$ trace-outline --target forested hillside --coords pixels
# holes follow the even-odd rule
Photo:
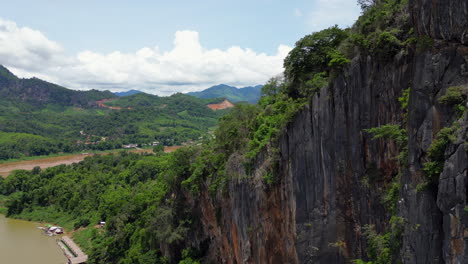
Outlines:
[[[0,65],[0,102],[3,107],[11,106],[10,110],[29,111],[33,111],[39,108],[56,107],[70,107],[70,106],[86,108],[94,106],[97,100],[114,98],[117,96],[108,91],[99,91],[95,90],[85,91],[74,91],[61,86],[44,81],[37,78],[23,79],[18,78],[2,65]]]
[[[157,141],[161,144],[170,146],[198,140],[202,137],[206,137],[210,129],[217,125],[217,119],[226,112],[215,112],[206,107],[212,100],[205,100],[181,94],[177,94],[167,97],[161,97],[144,94],[137,94],[120,98],[109,92],[93,91],[74,91],[35,78],[29,79],[19,79],[5,68],[0,67],[0,160],[64,152],[73,152],[88,149],[103,150],[121,148],[122,144],[147,144]],[[114,109],[108,107],[112,105],[121,106]]]

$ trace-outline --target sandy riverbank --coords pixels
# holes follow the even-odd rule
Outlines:
[[[0,176],[6,177],[14,170],[22,169],[27,170],[31,170],[35,167],[38,166],[44,169],[50,167],[57,166],[63,164],[67,165],[78,162],[82,161],[85,157],[90,156],[95,154],[78,154],[74,155],[66,155],[62,156],[31,160],[13,162],[0,164]],[[139,153],[153,153],[152,149],[135,149],[130,152]],[[165,147],[164,152],[172,152],[181,147],[177,146],[172,146],[170,147]],[[105,155],[109,153],[116,152],[111,150],[111,152],[98,154],[101,155]]]

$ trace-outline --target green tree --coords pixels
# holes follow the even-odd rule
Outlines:
[[[296,42],[295,47],[288,55],[284,61],[285,75],[286,79],[293,84],[289,86],[288,94],[293,97],[299,97],[297,87],[312,77],[314,73],[325,72],[328,74],[331,70],[329,64],[331,60],[334,60],[333,65],[337,59],[339,51],[336,50],[338,46],[348,35],[346,31],[339,28],[336,24],[335,26],[329,28],[306,36]]]

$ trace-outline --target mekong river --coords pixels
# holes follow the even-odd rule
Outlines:
[[[44,235],[41,230],[36,228],[41,224],[22,220],[6,218],[4,215],[0,214],[0,263],[11,264],[65,264],[67,261],[62,251],[56,243],[56,238]]]
[[[11,171],[19,169],[30,170],[37,166],[41,167],[43,169],[63,164],[70,164],[82,161],[84,158],[94,154],[85,154],[87,155],[79,154],[74,155],[67,155],[55,157],[51,157],[40,159],[22,161],[2,163],[0,165],[0,176],[7,177],[11,172]],[[176,151],[181,146],[173,146],[167,147],[163,148],[165,153]],[[152,149],[138,149],[134,150],[131,150],[131,152],[138,153],[152,153]],[[105,155],[109,153],[102,153],[98,155]]]

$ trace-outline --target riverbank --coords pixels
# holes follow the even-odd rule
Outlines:
[[[20,169],[27,170],[31,170],[38,166],[43,169],[60,165],[67,165],[82,161],[85,157],[95,155],[106,155],[110,153],[117,153],[120,151],[129,151],[135,153],[153,153],[153,150],[148,148],[140,148],[131,150],[125,149],[120,149],[104,151],[100,151],[84,153],[74,154],[67,154],[55,156],[51,156],[44,158],[44,156],[28,157],[32,159],[16,161],[12,161],[0,163],[0,176],[7,177],[12,171]],[[164,152],[167,153],[172,152],[176,150],[182,146],[164,146]]]
[[[101,234],[104,230],[97,226],[91,226],[84,228],[80,228],[77,230],[73,230],[69,221],[67,225],[64,219],[58,219],[58,221],[63,223],[68,228],[68,232],[66,229],[63,235],[66,235],[72,237],[83,250],[85,252],[89,252],[91,249],[91,238],[96,236],[96,234]],[[6,201],[5,196],[0,195],[0,233],[2,233],[2,229],[1,225],[6,223],[1,222],[14,223],[31,223],[31,228],[27,231],[33,232],[36,238],[38,233],[45,237],[49,237],[52,242],[58,240],[49,234],[45,235],[43,234],[47,234],[44,231],[45,226],[51,226],[51,224],[46,224],[47,222],[40,221],[36,221],[31,219],[23,218],[6,218],[7,208],[3,207],[2,202]],[[58,235],[60,240],[62,235]],[[0,245],[2,239],[0,236]],[[0,255],[2,251],[0,248]],[[67,254],[64,255],[68,258]],[[48,244],[51,245],[50,241]],[[59,248],[61,248],[59,243]]]
[[[0,160],[0,165],[2,164],[18,162],[22,161],[26,161],[39,160],[51,158],[62,157],[80,155],[84,154],[83,153],[91,155],[98,154],[109,153],[113,153],[121,151],[128,151],[128,149],[120,148],[121,149],[100,150],[86,150],[69,153],[57,153],[46,155],[36,156],[24,157],[16,159]],[[152,148],[140,148],[138,149],[152,150]]]
[[[29,160],[15,161],[10,162],[0,163],[0,176],[7,177],[12,171],[20,169],[27,170],[31,170],[38,166],[43,169],[60,165],[67,165],[82,161],[85,157],[95,155],[105,155],[111,153],[116,153],[124,149],[120,149],[118,150],[104,151],[92,153],[69,154],[65,155],[52,157],[42,158],[37,158]],[[139,153],[153,153],[152,149],[134,149],[130,152]]]

